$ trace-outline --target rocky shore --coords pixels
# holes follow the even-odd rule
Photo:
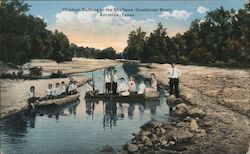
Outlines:
[[[133,134],[133,138],[130,143],[124,145],[122,150],[117,153],[171,153],[169,154],[186,153],[190,154],[197,153],[206,153],[239,154],[243,154],[250,153],[250,128],[249,113],[250,109],[249,94],[249,75],[247,70],[231,70],[194,66],[177,66],[183,72],[183,76],[181,79],[181,98],[177,99],[172,95],[167,98],[167,103],[172,109],[170,112],[170,116],[176,117],[178,120],[164,123],[155,121],[151,121],[141,127],[141,131],[136,134]],[[168,83],[166,78],[167,64],[158,64],[144,65],[140,64],[138,68],[140,76],[148,77],[151,72],[155,73],[161,85],[167,87]]]

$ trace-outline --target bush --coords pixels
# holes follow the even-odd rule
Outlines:
[[[29,73],[30,77],[37,77],[42,75],[42,68],[40,67],[33,67],[29,69],[30,75]]]

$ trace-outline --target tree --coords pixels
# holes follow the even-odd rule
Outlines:
[[[146,32],[143,32],[140,26],[136,31],[134,31],[130,32],[127,43],[128,44],[124,51],[124,56],[128,59],[132,59],[136,60],[140,59],[145,42],[145,38]]]
[[[109,47],[105,49],[100,52],[99,57],[100,58],[115,59],[116,57],[116,51],[111,47]]]
[[[168,57],[168,48],[166,39],[167,35],[166,28],[163,28],[163,24],[159,23],[157,29],[152,33],[150,35],[146,40],[141,57],[141,61],[144,62],[165,62]]]

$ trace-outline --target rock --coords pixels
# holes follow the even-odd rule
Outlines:
[[[150,139],[146,136],[143,136],[142,139],[143,144],[144,143],[148,140]]]
[[[191,131],[195,131],[198,130],[199,127],[195,119],[192,119],[190,123],[190,129]]]
[[[149,131],[143,131],[142,134],[142,136],[147,136],[151,134],[151,132]]]
[[[185,105],[187,104],[182,103],[180,104],[179,104],[175,107],[178,109],[180,109],[185,108],[183,109],[187,109],[189,108]]]
[[[168,142],[165,140],[161,142],[161,145],[164,145],[162,146],[167,145]]]
[[[158,138],[156,134],[152,134],[152,140],[156,140],[154,141],[158,140]]]
[[[187,93],[187,91],[184,95],[185,98],[190,100],[192,98],[192,94],[191,93]]]
[[[139,147],[138,145],[134,144],[128,144],[127,149],[129,152],[134,152],[138,151]]]
[[[163,128],[160,129],[162,134],[165,134],[166,132],[167,131]]]
[[[173,130],[166,134],[166,138],[169,139],[173,139],[178,142],[181,141],[185,141],[193,137],[193,135],[190,131],[183,129],[176,129],[178,130]]]
[[[197,133],[196,136],[198,137],[202,137],[207,135],[206,131],[204,130],[206,129],[199,129],[195,132]]]
[[[192,117],[196,116],[201,117],[205,116],[205,112],[202,110],[196,107],[194,108],[193,108],[189,110],[188,109],[188,114],[194,116]]]
[[[176,97],[173,95],[169,95],[167,98],[168,103],[169,102],[171,102],[175,101]]]
[[[149,146],[153,146],[153,144],[151,140],[149,139],[148,141],[147,139],[145,145]]]
[[[103,149],[99,151],[101,152],[113,152],[114,150],[111,146],[107,145],[106,145],[101,148]]]
[[[174,145],[176,143],[173,141],[169,141],[170,146],[171,145]]]

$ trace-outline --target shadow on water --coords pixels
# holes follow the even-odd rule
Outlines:
[[[136,100],[132,101],[88,100],[84,98],[86,90],[86,84],[78,89],[81,95],[79,100],[60,106],[38,108],[37,110],[15,115],[7,118],[0,121],[1,133],[1,150],[5,153],[87,153],[96,153],[105,145],[110,145],[116,150],[120,149],[124,143],[128,142],[132,139],[130,134],[138,132],[141,126],[152,119],[161,119],[165,121],[169,118],[163,114],[168,113],[168,107],[163,96],[164,92],[163,88],[158,90],[161,92],[160,101],[156,102],[140,102]],[[133,75],[138,79],[142,78],[137,75],[138,69],[137,64],[129,63],[127,64],[118,66],[115,68],[118,72],[118,76],[126,78],[128,81],[128,76]],[[102,89],[103,85],[103,69],[92,72],[77,74],[75,76],[83,76],[91,78],[93,73],[97,89]]]

